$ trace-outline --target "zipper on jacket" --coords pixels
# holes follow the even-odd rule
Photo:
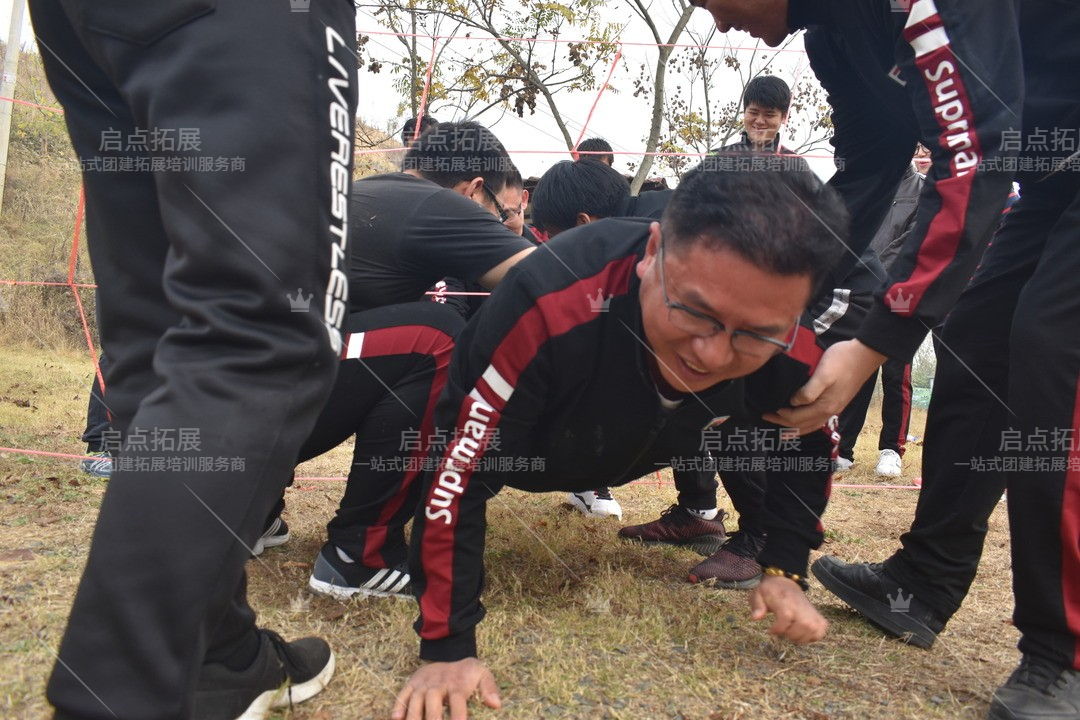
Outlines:
[[[617,480],[624,478],[636,465],[640,460],[652,447],[654,442],[659,434],[666,425],[671,416],[678,410],[678,408],[670,409],[663,408],[660,404],[658,398],[657,403],[660,408],[660,414],[651,427],[639,451],[627,466],[622,473],[617,476]]]

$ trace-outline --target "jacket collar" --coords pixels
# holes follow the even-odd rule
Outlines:
[[[762,152],[766,152],[779,153],[781,149],[780,140],[780,134],[778,131]],[[747,133],[743,131],[741,136],[742,138],[741,143],[749,147],[753,147]]]

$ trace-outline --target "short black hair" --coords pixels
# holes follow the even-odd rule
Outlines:
[[[400,135],[401,141],[403,146],[408,147],[413,141],[413,136],[416,132],[417,118],[413,117],[405,121]],[[440,124],[432,115],[425,114],[420,117],[420,135],[435,128]]]
[[[604,163],[589,161],[580,162],[560,161],[546,171],[537,184],[530,197],[533,223],[552,235],[575,227],[577,214],[583,212],[599,218],[610,217],[620,212],[630,195],[630,183],[618,172]]]
[[[601,153],[607,154],[590,154],[581,156],[580,160],[595,160],[606,164],[610,166],[614,161],[613,148],[607,141],[598,137],[586,139],[576,147],[576,152]]]
[[[447,188],[482,177],[485,185],[495,195],[504,190],[512,163],[503,145],[489,129],[475,122],[468,121],[456,123],[441,123],[434,129],[423,134],[408,150],[403,162],[403,169],[418,172],[422,177]]]
[[[817,297],[830,272],[841,259],[849,236],[849,215],[839,194],[808,171],[752,169],[749,161],[734,170],[702,165],[684,175],[665,211],[661,224],[667,248],[676,250],[700,243],[711,249],[729,249],[756,266],[779,275],[809,275]]]
[[[779,110],[783,115],[788,113],[791,103],[791,90],[785,81],[778,77],[769,75],[760,75],[750,80],[744,91],[742,100],[744,109],[753,102],[763,108]]]
[[[524,189],[524,182],[521,174],[519,170],[515,165],[511,163],[509,171],[507,175],[505,186],[507,188],[520,189]]]

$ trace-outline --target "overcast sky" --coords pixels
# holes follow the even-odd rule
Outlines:
[[[632,76],[643,62],[650,68],[655,66],[656,49],[648,45],[653,41],[641,22],[634,17],[622,34],[622,60],[611,81],[612,88],[602,93],[584,137],[603,136],[616,150],[616,169],[627,171],[627,161],[638,162],[648,132],[650,104],[633,96]],[[493,130],[508,149],[525,176],[538,175],[555,162],[570,157],[545,101],[540,97],[535,113],[519,119],[514,112],[490,110],[478,119]],[[359,78],[360,100],[358,114],[365,122],[378,128],[392,127],[397,130],[406,117],[396,117],[396,107],[402,98],[392,87],[393,76],[385,70],[377,75],[361,71]],[[400,59],[403,55],[401,45],[393,36],[370,34],[390,31],[362,8],[357,17],[357,29],[371,38],[367,46],[372,56],[382,59]],[[792,84],[817,83],[802,51],[801,36],[788,47],[797,51],[779,54],[772,64],[773,72]],[[597,97],[597,91],[557,94],[558,105],[573,137],[577,138]],[[745,33],[732,32],[727,36],[717,35],[713,45],[731,42],[740,57],[749,58],[758,42]],[[672,3],[662,0],[652,2],[655,21],[662,35],[669,33],[677,19]],[[808,160],[817,173],[826,179],[834,171],[827,150],[818,150]],[[689,27],[704,36],[711,27],[711,15],[700,9],[691,19]],[[720,90],[726,97],[737,98],[741,90],[733,72],[722,76]],[[606,6],[614,21],[626,22],[633,16],[625,2],[616,2]],[[6,38],[13,0],[0,0],[0,32]],[[34,41],[27,11],[22,37],[24,46]],[[445,109],[436,113],[439,120],[460,120],[453,111]],[[420,41],[420,54],[426,56],[431,50],[430,41]],[[469,39],[460,40],[461,54],[470,52]],[[608,65],[596,70],[599,78],[607,77]],[[669,86],[678,82],[673,74],[669,74]],[[685,32],[679,42],[691,43]]]
[[[635,75],[642,61],[650,68],[655,67],[656,48],[647,46],[653,40],[640,21],[630,23],[622,34],[622,64],[610,81],[617,93],[609,89],[602,93],[584,137],[603,136],[616,150],[616,168],[625,171],[627,160],[638,162],[648,131],[651,107],[649,103],[633,96],[632,71]],[[555,162],[569,158],[563,139],[542,96],[534,114],[520,118],[513,112],[488,111],[477,120],[493,130],[504,144],[525,176],[538,175]],[[406,117],[394,117],[400,97],[392,87],[393,76],[385,70],[378,74],[360,73],[361,98],[359,115],[370,124],[383,129],[390,123],[397,129]],[[816,81],[803,53],[801,37],[797,37],[789,49],[797,51],[780,54],[773,63],[773,73],[783,78],[791,85]],[[557,103],[573,137],[577,138],[597,97],[597,91],[558,94]],[[373,34],[366,47],[373,57],[399,59],[405,55],[399,41],[392,36]],[[730,42],[733,46],[748,49],[736,51],[740,56],[749,58],[758,42],[745,33],[731,32],[728,36],[717,35],[713,45]],[[673,4],[658,0],[653,5],[656,23],[662,35],[668,34],[676,21]],[[816,172],[826,178],[833,173],[832,161],[827,151],[818,150],[809,160]],[[357,27],[364,34],[390,32],[379,21],[361,10]],[[704,35],[711,29],[712,18],[706,11],[696,11],[689,26]],[[723,76],[724,87],[719,88],[726,97],[737,98],[742,90],[733,72]],[[607,10],[624,21],[632,15],[627,5],[613,2]],[[435,105],[435,115],[441,121],[464,119],[450,110]],[[464,38],[460,42],[461,50],[447,51],[452,56],[469,54],[471,41]],[[431,51],[430,41],[421,40],[418,53],[425,58]],[[610,64],[596,70],[598,78],[606,78]],[[685,32],[680,43],[691,43]],[[669,88],[674,84],[669,73]]]

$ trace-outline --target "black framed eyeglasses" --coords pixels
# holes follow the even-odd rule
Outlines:
[[[499,214],[500,222],[505,223],[510,216],[511,211],[501,204],[497,197],[485,183],[482,186],[485,192],[494,205]]]
[[[666,279],[664,269],[664,239],[661,235],[659,258],[661,286],[664,302],[668,310],[669,321],[677,328],[698,337],[709,338],[724,332],[730,333],[732,349],[743,355],[758,357],[770,357],[781,352],[789,352],[794,345],[797,335],[798,319],[789,333],[790,337],[785,341],[744,330],[729,331],[724,324],[707,314],[671,300],[666,289]]]

